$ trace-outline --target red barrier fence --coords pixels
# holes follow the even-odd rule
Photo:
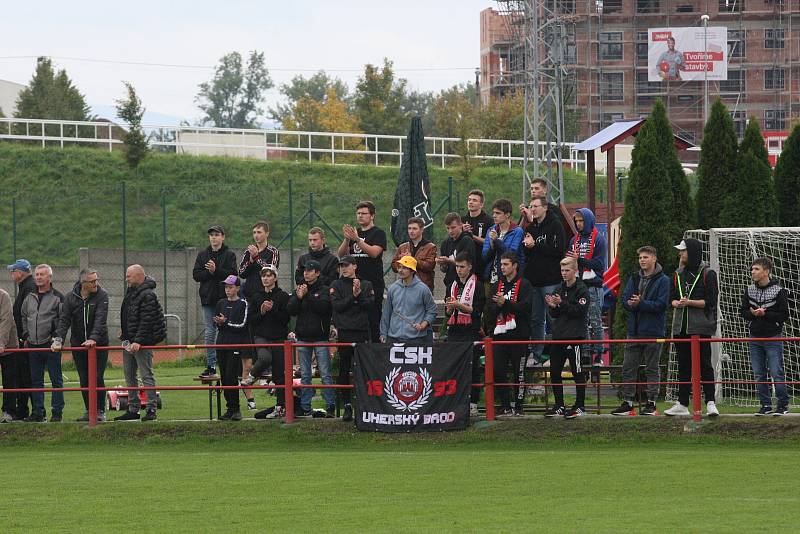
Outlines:
[[[280,344],[195,345],[163,345],[142,347],[146,349],[161,350],[219,348],[229,349],[240,348],[282,347],[284,360],[284,385],[270,385],[269,388],[283,388],[285,392],[285,421],[290,424],[295,418],[293,397],[294,389],[310,388],[331,389],[353,388],[353,385],[324,384],[294,385],[293,379],[294,348],[319,346],[336,347],[353,347],[354,343],[299,343],[287,340]],[[700,343],[768,341],[780,341],[799,342],[800,338],[701,338],[693,335],[690,339],[657,338],[647,339],[609,339],[602,342],[612,344],[639,343],[690,343],[692,363],[692,416],[695,421],[701,421],[701,386],[708,383],[723,384],[758,384],[763,382],[746,380],[732,381],[700,381]],[[88,387],[66,388],[0,388],[0,392],[61,392],[88,391],[89,426],[97,425],[98,392],[119,388],[100,388],[96,387],[97,375],[97,349],[124,351],[122,346],[95,347],[75,347],[63,347],[60,352],[73,352],[88,351]],[[525,387],[538,384],[516,383],[494,383],[494,345],[531,344],[531,340],[509,341],[495,341],[490,337],[476,343],[485,345],[485,375],[483,384],[473,384],[473,387],[484,387],[486,418],[491,421],[495,419],[495,388],[515,386]],[[261,389],[267,386],[132,386],[123,388],[131,391],[162,390],[187,391],[198,390]],[[535,344],[590,344],[595,340],[552,340],[536,341]],[[647,384],[640,382],[607,382],[602,387]],[[42,349],[20,348],[13,352],[42,352]],[[767,382],[768,384],[781,383],[792,385],[800,385],[797,381]],[[686,382],[670,382],[662,381],[657,384],[682,384]]]

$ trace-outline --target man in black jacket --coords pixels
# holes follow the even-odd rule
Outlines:
[[[496,318],[493,332],[495,341],[525,340],[529,338],[529,330],[532,288],[529,282],[518,272],[519,261],[515,252],[507,251],[501,255],[500,262],[501,276],[493,286],[491,301],[487,302],[489,311]],[[508,344],[494,346],[494,374],[496,383],[508,383],[508,369],[510,364],[514,378],[511,382],[524,383],[524,354],[527,348],[522,344]],[[517,386],[516,391],[515,405],[512,411],[510,400],[509,387],[503,387],[499,389],[500,407],[499,415],[523,415],[524,386]]]
[[[126,274],[127,290],[121,306],[121,324],[122,332],[121,339],[130,343],[129,348],[123,352],[123,364],[126,387],[138,387],[137,372],[141,377],[144,386],[155,387],[156,383],[153,371],[153,350],[141,347],[156,344],[165,338],[165,328],[163,312],[155,292],[156,284],[155,280],[146,275],[142,265],[135,264],[127,267]],[[114,421],[140,420],[140,401],[137,389],[129,389],[128,394],[128,411],[120,416],[116,417]],[[155,389],[146,389],[147,409],[143,421],[156,421],[157,398]]]
[[[225,245],[225,232],[222,226],[214,225],[207,229],[210,245],[198,253],[193,269],[193,279],[199,283],[199,293],[204,320],[204,340],[206,345],[214,345],[217,334],[217,327],[213,320],[215,307],[219,300],[225,298],[223,282],[230,275],[237,274],[236,256],[234,252]],[[207,367],[199,376],[211,376],[216,374],[216,350],[209,347],[206,351]]]
[[[320,263],[321,268],[320,279],[324,285],[328,286],[339,277],[337,264],[339,259],[332,253],[326,243],[324,230],[318,227],[312,227],[308,233],[308,252],[299,257],[295,272],[295,284],[300,284],[304,282],[304,274],[305,266],[308,261],[313,259]]]
[[[373,286],[369,281],[356,278],[357,263],[353,256],[347,255],[338,260],[342,277],[332,283],[330,293],[333,312],[333,321],[338,333],[338,343],[363,343],[369,341],[369,311],[374,301],[375,296]],[[338,347],[338,353],[340,357],[338,384],[349,384],[354,351],[354,347]],[[353,409],[351,403],[351,393],[349,389],[338,390],[344,406],[343,421],[353,421]]]
[[[588,289],[582,280],[578,279],[578,267],[577,258],[565,257],[560,261],[560,268],[563,281],[555,293],[546,296],[546,301],[553,319],[553,340],[577,340],[586,339],[589,302],[590,297]],[[568,420],[584,415],[585,411],[584,405],[586,376],[581,366],[581,345],[557,344],[552,346],[550,353],[550,375],[555,402],[554,407],[544,413],[546,417],[562,416]],[[569,361],[573,378],[576,384],[576,401],[572,408],[565,410],[561,375],[566,361]]]
[[[787,291],[775,279],[771,278],[773,263],[770,258],[762,257],[753,261],[751,268],[751,278],[753,283],[745,289],[742,296],[741,315],[748,324],[751,338],[776,338],[782,336],[783,325],[789,318]],[[785,381],[782,341],[751,341],[749,345],[751,362],[757,385],[761,406],[755,415],[762,416],[770,414],[780,416],[789,413],[789,398]],[[769,385],[767,371],[773,380],[777,401],[777,407],[773,412],[772,407],[771,389]]]
[[[556,291],[561,282],[560,261],[565,256],[566,244],[563,226],[549,207],[545,197],[533,197],[530,203],[530,208],[522,210],[527,225],[525,238],[523,242],[526,257],[525,268],[525,276],[533,287],[531,318],[531,340],[541,340],[545,339],[545,324],[550,321],[545,296]],[[534,363],[540,363],[544,345],[536,344],[532,346],[530,355]]]
[[[297,316],[295,331],[298,343],[311,343],[328,342],[330,334],[331,314],[331,301],[328,287],[322,284],[320,277],[320,264],[315,260],[310,260],[305,264],[304,283],[298,285],[288,301],[289,314]],[[330,352],[328,346],[296,347],[301,367],[301,383],[309,386],[312,382],[312,350],[316,357],[322,383],[328,385],[332,384]],[[303,388],[301,395],[302,416],[312,416],[311,402],[314,395],[314,388]],[[328,416],[333,418],[335,411],[335,395],[333,389],[325,388],[323,392]]]
[[[13,304],[13,314],[17,330],[19,345],[22,346],[22,336],[21,308],[26,295],[37,290],[32,273],[30,261],[23,259],[19,259],[7,266],[12,279],[17,285],[17,294]],[[5,388],[31,388],[31,376],[28,353],[13,352],[3,357],[12,359],[11,364],[3,368],[3,383]],[[14,411],[7,412],[16,420],[23,420],[29,416],[30,393],[16,393],[10,395],[7,408]]]
[[[455,265],[455,259],[459,254],[466,253],[470,256],[470,263],[475,264],[476,260],[475,251],[475,246],[471,238],[471,235],[463,231],[463,224],[461,218],[457,213],[451,212],[445,216],[444,222],[448,236],[442,243],[440,249],[440,255],[436,257],[436,262],[444,276],[443,281],[446,291],[451,287],[453,282],[458,278]]]
[[[82,269],[78,281],[64,299],[55,337],[65,340],[68,329],[71,333],[69,346],[95,346],[106,347],[109,343],[107,320],[109,299],[107,294],[99,285],[97,270],[91,269]],[[72,353],[81,388],[88,387],[89,382],[88,365],[88,350]],[[96,387],[101,388],[105,387],[104,376],[108,358],[108,349],[96,350]],[[97,421],[106,421],[103,399],[105,392],[98,392]],[[86,412],[77,421],[81,422],[89,420],[88,391],[81,391]]]

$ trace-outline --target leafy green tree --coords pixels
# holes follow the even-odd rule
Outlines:
[[[779,210],[779,222],[781,226],[800,226],[800,124],[796,124],[789,137],[784,142],[782,151],[778,159],[774,172],[775,181]]]
[[[280,85],[280,92],[288,102],[284,104],[278,104],[269,111],[271,117],[285,126],[284,122],[292,113],[293,109],[301,99],[307,98],[320,103],[326,99],[329,90],[333,90],[337,101],[348,103],[350,96],[349,89],[346,83],[337,78],[331,77],[325,71],[321,70],[307,78],[301,75],[294,76],[289,83]]]
[[[407,80],[395,77],[392,62],[384,57],[383,67],[379,67],[371,64],[366,64],[363,75],[358,79],[353,97],[353,109],[359,120],[362,131],[369,133],[404,135],[408,125],[408,119],[406,115],[408,102],[407,95]]]
[[[735,181],[732,187],[725,192],[722,211],[720,215],[720,225],[726,227],[740,226],[745,227],[772,226],[777,223],[777,203],[767,151],[758,123],[755,118],[750,118],[742,142],[738,149]]]
[[[124,154],[126,161],[131,168],[136,168],[139,164],[146,156],[148,152],[148,147],[147,140],[142,129],[142,118],[145,112],[145,109],[133,86],[128,82],[123,82],[127,91],[127,98],[115,101],[116,105],[117,115],[129,125],[128,131],[123,134]]]
[[[705,229],[722,226],[720,215],[723,209],[723,204],[720,200],[724,194],[732,190],[736,178],[736,171],[738,142],[733,121],[725,105],[718,97],[712,107],[709,119],[705,124],[699,165],[697,170],[698,188],[696,197],[697,217],[698,227]]]
[[[440,92],[433,105],[434,121],[438,135],[445,137],[454,137],[460,139],[453,143],[452,151],[459,156],[459,173],[466,187],[471,174],[477,164],[478,160],[474,158],[474,150],[468,145],[467,140],[479,136],[479,125],[478,109],[473,103],[474,90],[468,85],[457,85],[447,90]]]
[[[237,52],[231,52],[221,58],[211,81],[199,84],[200,91],[195,99],[204,115],[200,122],[204,124],[211,124],[217,127],[238,128],[252,128],[257,126],[258,119],[265,112],[261,106],[264,99],[264,92],[274,86],[264,62],[264,52],[252,51],[249,56],[247,66],[243,65],[242,56]]]
[[[27,87],[20,92],[16,105],[17,109],[14,117],[83,121],[90,119],[90,108],[86,103],[84,97],[68,76],[65,70],[55,71],[50,58],[40,57],[37,61],[36,71]]]
[[[659,262],[666,273],[671,273],[677,267],[677,260],[672,248],[686,228],[679,229],[669,221],[676,213],[673,188],[675,151],[672,131],[668,121],[663,103],[659,99],[655,104],[652,112],[636,137],[629,174],[629,182],[625,192],[625,210],[621,220],[621,239],[618,252],[621,287],[624,288],[630,275],[638,268],[636,249],[645,245],[653,246],[658,250]],[[614,326],[615,337],[622,338],[626,337],[627,312],[618,303]],[[615,359],[622,358],[622,346],[615,349]],[[689,200],[685,200],[684,208],[689,204]],[[684,174],[683,183],[687,182]]]

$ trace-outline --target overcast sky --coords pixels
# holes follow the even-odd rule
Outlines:
[[[230,51],[262,50],[276,86],[267,96],[267,106],[281,98],[276,88],[297,74],[308,76],[321,68],[347,82],[351,89],[366,63],[381,64],[383,56],[393,60],[398,75],[407,78],[412,89],[434,91],[474,79],[474,70],[479,64],[479,12],[497,4],[491,0],[406,0],[399,2],[379,0],[209,1],[205,0],[168,2],[145,0],[135,2],[81,1],[69,2],[47,0],[38,2],[6,2],[3,8],[5,24],[0,62],[0,78],[27,85],[35,68],[35,56],[50,55],[59,68],[64,68],[98,113],[106,116],[115,99],[123,96],[122,79],[133,83],[149,112],[146,122],[175,118],[195,121],[200,115],[194,102],[198,84],[211,78],[218,59]],[[119,62],[133,62],[174,66],[134,65]]]

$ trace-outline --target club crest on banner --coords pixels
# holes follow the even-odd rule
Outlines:
[[[426,369],[420,367],[419,372],[411,370],[401,372],[401,367],[394,367],[385,378],[385,390],[389,404],[394,408],[400,411],[416,411],[427,403],[432,391],[432,378]]]

